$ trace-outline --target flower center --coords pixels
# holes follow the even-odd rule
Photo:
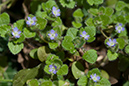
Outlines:
[[[122,27],[120,26],[118,26],[118,31],[121,31]]]
[[[89,36],[86,34],[82,34],[82,38],[83,37],[86,39],[88,39]]]
[[[57,10],[54,10],[53,12],[56,16],[58,14]]]
[[[54,70],[55,72],[55,67],[54,66],[51,68],[53,73]]]
[[[49,36],[54,38],[55,37],[55,33],[54,33]]]
[[[95,76],[94,75],[92,79],[95,81],[98,81],[97,77]]]
[[[19,35],[18,32],[15,31],[13,32],[14,36],[18,36]]]
[[[110,43],[110,46],[113,46],[114,44],[114,42],[112,40]]]
[[[29,21],[30,24],[33,24],[34,22],[33,18],[32,20],[31,18]]]

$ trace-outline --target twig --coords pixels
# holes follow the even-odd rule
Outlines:
[[[0,12],[1,14],[1,9],[4,5],[8,4],[11,0],[8,0],[6,1],[1,4],[0,5]]]
[[[45,43],[50,43],[48,41],[44,39],[44,37],[40,34],[39,30],[37,33],[38,33],[40,37]]]
[[[25,19],[28,17],[29,13],[27,8],[24,2],[22,4],[25,15]]]
[[[102,29],[100,29],[101,32],[104,37],[108,39],[109,38],[111,37],[109,37],[104,33]]]

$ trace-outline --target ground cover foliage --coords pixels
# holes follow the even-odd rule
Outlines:
[[[0,66],[0,86],[129,86],[129,40],[128,36],[129,20],[129,0],[2,0],[0,3]]]

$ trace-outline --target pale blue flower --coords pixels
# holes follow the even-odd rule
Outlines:
[[[28,17],[28,21],[27,19],[26,23],[28,26],[32,26],[36,25],[36,20],[37,20],[35,16],[34,17],[30,18],[32,17]]]
[[[15,27],[12,32],[12,34],[15,38],[19,38],[21,33],[21,31],[19,31],[17,27]]]
[[[99,81],[100,80],[100,76],[97,76],[96,73],[91,75],[90,74],[91,79],[95,82]]]
[[[110,47],[111,47],[115,46],[117,42],[116,43],[116,39],[111,40],[113,39],[109,39],[109,40],[106,44]]]
[[[54,40],[56,36],[57,38],[58,34],[52,29],[49,33],[48,35],[52,41],[53,40]]]
[[[57,67],[54,65],[49,65],[49,72],[54,73],[52,74],[56,74],[57,70]]]
[[[89,36],[84,30],[80,35],[82,37],[86,39],[87,40],[88,40]]]
[[[60,9],[57,9],[54,5],[52,9],[52,14],[56,17],[60,16]]]
[[[125,30],[124,26],[123,28],[121,22],[119,25],[115,27],[116,30],[119,34],[122,30],[123,32]]]

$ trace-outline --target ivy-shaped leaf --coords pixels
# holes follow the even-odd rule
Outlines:
[[[7,24],[11,23],[10,22],[10,18],[8,14],[7,13],[3,13],[1,14],[0,15],[0,25]]]
[[[19,44],[13,44],[13,42],[8,42],[8,44],[9,50],[13,53],[11,54],[15,54],[14,55],[19,53],[23,48],[24,47],[23,43]]]
[[[82,58],[86,60],[87,62],[91,63],[95,63],[97,59],[97,51],[93,49],[89,49],[91,50],[86,51],[86,54],[85,52]]]

